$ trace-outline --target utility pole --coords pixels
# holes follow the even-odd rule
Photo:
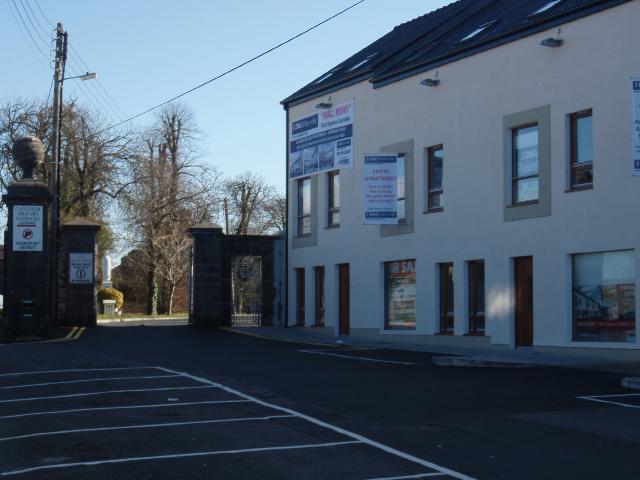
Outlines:
[[[224,199],[224,205],[225,225],[225,232],[228,236],[229,232],[229,216],[228,201],[226,197]]]
[[[51,303],[50,320],[53,326],[57,326],[57,316],[58,304],[57,300],[59,223],[59,202],[60,184],[59,180],[60,168],[61,134],[62,100],[62,90],[67,50],[67,35],[61,23],[57,23],[56,32],[55,66],[54,73],[53,120],[52,145],[52,159],[49,166],[49,189],[52,196],[51,210],[50,243],[49,247],[50,259],[50,289]]]

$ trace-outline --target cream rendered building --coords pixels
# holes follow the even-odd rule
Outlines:
[[[463,0],[401,26],[285,100],[290,143],[293,122],[353,101],[353,167],[292,178],[288,186],[288,324],[308,327],[323,326],[338,335],[381,336],[391,341],[409,336],[426,344],[493,348],[537,346],[639,349],[637,307],[640,303],[637,281],[640,270],[640,177],[633,176],[632,77],[640,75],[640,1]],[[365,153],[398,153],[405,172],[399,178],[400,219],[397,225],[364,225],[363,160]]]

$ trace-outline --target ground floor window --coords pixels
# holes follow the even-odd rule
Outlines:
[[[453,272],[454,266],[452,262],[439,264],[440,290],[440,300],[439,304],[440,316],[440,334],[453,334],[454,330],[454,287]]]
[[[468,280],[469,302],[469,335],[484,335],[485,331],[485,294],[484,261],[479,260],[477,261],[472,261],[468,263]]]
[[[388,262],[384,264],[385,276],[384,284],[385,286],[385,329],[390,330],[412,330],[416,328],[416,277],[415,260],[405,260],[401,261]]]
[[[296,277],[296,326],[305,326],[305,268],[299,268],[295,269]]]
[[[573,338],[577,341],[635,342],[636,336],[635,326],[636,322],[635,303],[635,251],[621,251],[573,255]]]
[[[315,276],[315,326],[319,327],[323,327],[325,323],[325,270],[324,266],[318,266],[314,268]]]

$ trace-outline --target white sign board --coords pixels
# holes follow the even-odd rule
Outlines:
[[[43,205],[13,205],[13,251],[24,251],[39,252],[43,251]]]
[[[69,253],[69,284],[92,284],[94,280],[93,275],[93,261],[94,255],[91,253]]]
[[[632,102],[633,108],[633,176],[640,176],[640,77],[632,78],[632,90],[633,98]]]
[[[398,224],[397,171],[398,156],[394,154],[375,154],[364,156],[364,224]]]
[[[313,115],[292,122],[289,150],[289,175],[291,179],[320,173],[343,168],[351,168],[353,164],[353,129],[354,105],[353,101],[321,110]]]

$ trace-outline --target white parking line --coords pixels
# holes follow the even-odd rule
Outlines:
[[[376,359],[365,357],[356,356],[331,353],[330,351],[318,350],[297,350],[297,352],[302,353],[329,356],[354,360],[367,361],[377,363],[389,364],[404,365],[420,365],[424,363],[419,363],[396,361]]]
[[[121,380],[142,379],[167,378],[178,377],[180,375],[156,375],[152,376],[143,376],[121,377],[112,377],[96,378],[76,380],[44,383],[16,385],[0,387],[0,390],[15,389],[46,386],[66,384],[72,384],[92,382]]]
[[[273,416],[253,417],[245,417],[226,419],[222,419],[195,421],[166,423],[156,424],[130,425],[110,427],[103,427],[43,432],[0,438],[0,442],[31,438],[61,435],[79,433],[97,432],[140,429],[173,427],[193,425],[213,424],[220,423],[259,421],[266,421],[274,419],[289,418],[294,418],[294,415],[271,415]]]
[[[210,380],[185,373],[161,367],[157,368],[168,373],[180,374],[189,379],[219,388],[236,396],[250,400],[257,404],[289,414],[305,420],[309,422],[349,437],[353,439],[358,443],[362,443],[390,454],[420,465],[443,474],[446,474],[460,480],[474,480],[473,478],[461,473],[422,459],[383,444],[377,442],[358,434],[288,408],[283,407],[268,403],[250,395],[245,394],[239,391]]]
[[[67,398],[91,396],[101,395],[105,394],[138,392],[157,391],[182,390],[196,389],[217,388],[213,386],[184,386],[182,387],[149,388],[147,389],[134,389],[114,390],[106,391],[88,392],[72,394],[58,395],[54,396],[32,397],[0,400],[0,404],[6,403],[45,400]]]
[[[433,473],[428,473],[412,475],[405,476],[383,477],[372,479],[367,480],[394,480],[417,479],[426,478],[430,477],[443,476],[446,474],[438,472]]]
[[[46,370],[34,371],[11,373],[0,374],[0,377],[20,376],[25,375],[47,374],[54,373],[68,373],[97,372],[112,371],[131,370],[152,369],[157,368],[152,366],[143,366],[141,367],[125,367],[103,368],[75,369],[51,370]]]
[[[626,408],[640,409],[640,405],[635,405],[617,401],[605,400],[605,398],[616,398],[633,396],[637,396],[640,394],[623,394],[619,395],[611,395],[589,396],[581,396],[576,398],[580,400],[585,400],[605,404],[619,406]]]
[[[332,447],[362,443],[357,441],[345,441],[341,442],[294,445],[274,447],[255,448],[231,450],[185,453],[154,456],[136,457],[103,460],[97,461],[89,461],[57,464],[40,466],[27,468],[0,473],[0,477],[5,477],[46,470],[85,466],[94,466],[156,460],[201,457],[219,455],[240,454],[271,451],[294,450]]]
[[[177,402],[156,404],[121,406],[103,407],[83,408],[64,410],[60,410],[36,412],[32,412],[19,414],[0,416],[0,420],[34,416],[53,415],[73,413],[116,410],[137,409],[155,408],[174,407],[213,404],[240,403],[247,403],[251,401],[244,399],[234,399],[232,400],[196,401],[197,402]]]

